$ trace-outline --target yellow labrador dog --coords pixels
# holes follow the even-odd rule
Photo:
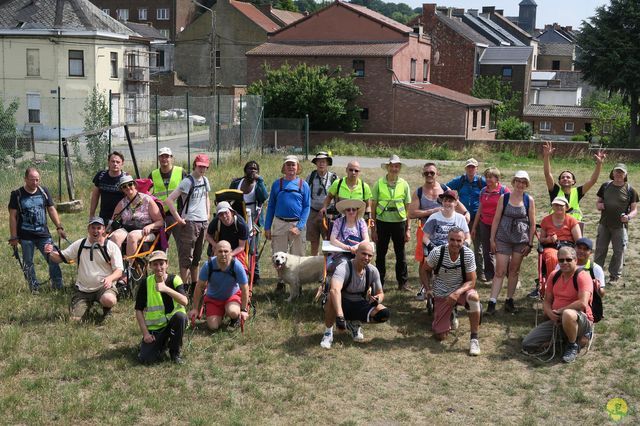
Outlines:
[[[287,301],[290,302],[301,294],[301,284],[318,282],[322,280],[324,271],[324,256],[298,256],[282,252],[276,252],[272,257],[272,262],[277,271],[279,276],[285,283],[289,284],[290,295]]]

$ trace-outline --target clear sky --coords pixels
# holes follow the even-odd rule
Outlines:
[[[603,5],[608,5],[610,1],[602,0],[535,0],[537,6],[536,28],[543,28],[545,24],[551,24],[555,22],[563,26],[570,25],[576,28],[580,27],[582,20],[586,20],[595,14],[596,7]],[[518,14],[520,0],[421,0],[395,0],[396,3],[404,2],[413,8],[417,7],[421,7],[423,3],[435,3],[439,6],[455,7],[467,9],[477,9],[482,10],[482,6],[494,6],[498,9],[503,9],[506,16],[517,16]]]

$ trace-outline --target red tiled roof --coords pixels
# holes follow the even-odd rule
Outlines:
[[[485,106],[492,105],[495,101],[488,99],[481,99],[468,95],[437,85],[429,83],[419,84],[397,83],[395,84],[399,87],[411,90],[411,89],[462,104],[469,106]]]
[[[365,15],[374,20],[381,22],[387,26],[397,30],[404,33],[409,33],[413,32],[412,28],[411,28],[392,19],[372,10],[367,7],[342,1],[337,1],[338,4],[344,6],[364,15]]]
[[[286,26],[298,20],[302,19],[305,15],[301,13],[278,9],[272,8],[270,13],[282,21]]]
[[[272,20],[257,9],[253,4],[234,0],[230,0],[230,5],[235,8],[256,24],[268,32],[272,32],[277,30],[281,27]]]
[[[266,42],[246,52],[246,55],[267,56],[325,56],[329,57],[342,56],[381,57],[392,56],[407,44],[406,42],[383,42],[379,43],[371,42],[350,42],[330,41],[290,42]]]

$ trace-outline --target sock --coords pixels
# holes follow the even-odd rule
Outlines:
[[[491,298],[490,297],[489,302],[492,303],[496,304],[497,303],[497,299],[495,298]]]
[[[470,333],[470,339],[478,339],[478,333]]]
[[[325,333],[323,334],[327,334],[332,336],[333,334],[333,326],[331,327],[326,327],[325,329]]]

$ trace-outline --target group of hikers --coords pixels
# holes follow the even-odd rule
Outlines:
[[[179,274],[170,274],[165,244],[149,255],[147,281],[136,290],[135,316],[143,336],[138,357],[142,363],[162,359],[167,348],[172,361],[182,363],[182,338],[187,322],[205,312],[207,328],[216,330],[227,316],[233,328],[249,317],[249,273],[256,284],[260,279],[260,266],[249,269],[246,246],[257,247],[261,228],[273,251],[305,256],[307,239],[310,243],[310,255],[318,255],[323,240],[327,240],[341,252],[332,254],[324,301],[325,327],[320,346],[331,348],[335,329],[348,331],[356,342],[364,341],[362,323],[381,323],[390,319],[390,309],[383,305],[389,244],[393,241],[395,274],[398,291],[410,291],[405,245],[412,237],[412,221],[417,222],[415,258],[419,265],[420,288],[416,296],[433,309],[432,331],[439,341],[458,327],[457,306],[465,306],[470,320],[469,354],[480,355],[479,330],[483,315],[494,315],[504,279],[508,279],[504,309],[508,314],[519,311],[514,301],[521,263],[539,243],[540,284],[528,296],[542,299],[547,319],[523,339],[523,350],[532,353],[558,335],[566,342],[563,361],[572,362],[591,336],[594,319],[593,298],[604,296],[605,278],[603,267],[610,244],[613,252],[608,267],[610,286],[621,282],[628,224],[637,214],[638,193],[629,185],[626,166],[618,163],[598,190],[596,208],[600,213],[595,246],[595,260],[591,259],[594,243],[584,235],[580,200],[597,183],[606,155],[595,153],[595,168],[588,181],[577,187],[574,173],[565,169],[555,181],[551,171],[552,143],[543,146],[544,174],[550,200],[550,211],[537,226],[535,201],[528,191],[531,183],[528,171],[518,170],[505,186],[500,171],[493,166],[479,174],[477,160],[470,158],[464,163],[464,173],[442,184],[435,162],[427,162],[422,168],[423,184],[413,191],[401,176],[405,166],[396,154],[381,165],[386,173],[370,186],[362,179],[359,161],[349,161],[343,178],[328,169],[334,164],[330,153],[318,152],[312,160],[315,169],[303,179],[301,163],[295,155],[285,157],[280,174],[268,192],[256,160],[244,165],[244,175],[228,185],[241,192],[248,213],[235,211],[227,201],[218,202],[211,222],[211,185],[206,176],[210,159],[203,153],[194,157],[191,174],[175,164],[171,148],[161,148],[158,153],[159,167],[149,174],[146,186],[123,171],[124,156],[116,150],[108,155],[108,168],[97,173],[93,180],[86,236],[61,249],[54,245],[47,223],[47,213],[61,238],[68,237],[49,191],[40,184],[40,174],[34,166],[26,169],[23,186],[10,193],[10,245],[22,248],[23,271],[31,292],[39,292],[33,261],[36,247],[47,258],[52,288],[64,287],[59,262],[76,263],[77,275],[69,313],[72,321],[85,318],[93,303],[99,303],[106,319],[117,302],[119,289],[126,287],[125,262],[138,252],[141,241],[173,237],[177,249]],[[483,309],[475,281],[491,282],[491,295]],[[205,241],[210,244],[206,262],[200,264]],[[284,290],[285,283],[280,279],[275,290]]]

